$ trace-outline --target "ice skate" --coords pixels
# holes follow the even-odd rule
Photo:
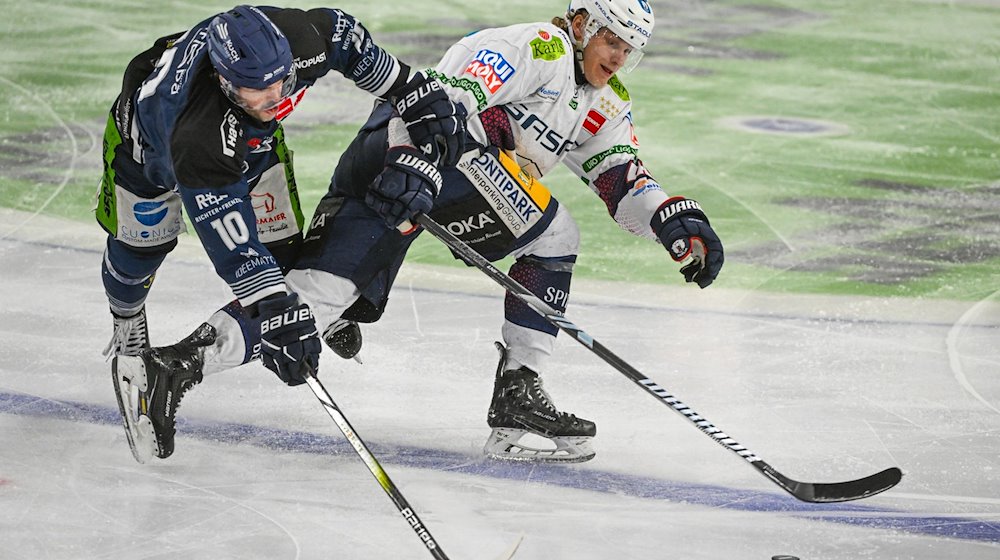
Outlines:
[[[144,463],[154,456],[167,459],[174,451],[175,415],[185,392],[203,380],[202,372],[204,348],[216,340],[215,328],[205,322],[185,339],[171,346],[150,348],[141,351],[138,356],[116,356],[113,361],[112,376],[128,442],[134,457],[140,463]]]
[[[115,356],[137,356],[141,351],[150,347],[147,326],[145,310],[143,306],[134,316],[124,317],[117,314],[112,310],[114,325],[113,335],[108,344],[102,352],[105,357],[109,359]]]
[[[362,335],[358,323],[341,318],[328,325],[323,333],[323,339],[327,346],[339,356],[345,359],[349,359],[353,358],[360,363],[361,361],[358,355],[362,346]]]
[[[513,370],[505,370],[506,352],[501,344],[497,343],[501,356],[497,371],[493,397],[487,419],[493,431],[484,448],[484,454],[497,459],[550,462],[582,462],[593,458],[595,454],[591,447],[591,440],[596,434],[596,425],[592,422],[557,410],[546,391],[542,388],[542,382],[537,373],[526,367]],[[520,441],[525,437],[537,440],[548,440],[552,444],[539,447]]]

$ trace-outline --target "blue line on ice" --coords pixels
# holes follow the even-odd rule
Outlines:
[[[450,472],[501,479],[527,481],[575,489],[697,506],[755,512],[782,512],[819,521],[841,523],[873,529],[895,530],[915,534],[993,543],[1000,542],[1000,524],[991,521],[949,516],[923,516],[855,503],[833,504],[808,504],[781,493],[767,493],[713,485],[678,482],[574,466],[500,462],[453,452],[407,446],[387,446],[367,443],[382,463],[406,467]],[[181,437],[234,444],[241,444],[288,452],[319,454],[353,455],[355,450],[341,437],[243,424],[193,419],[178,419],[178,430]],[[0,392],[0,413],[42,417],[101,425],[121,425],[118,408],[70,401],[56,401],[19,393]]]

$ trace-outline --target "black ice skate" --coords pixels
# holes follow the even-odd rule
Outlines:
[[[112,338],[103,351],[103,355],[107,358],[118,356],[137,356],[141,351],[150,347],[147,326],[145,310],[143,306],[137,314],[129,317],[124,317],[117,314],[112,310],[114,326]]]
[[[174,451],[175,415],[185,392],[202,381],[204,347],[213,344],[217,335],[214,326],[204,323],[185,339],[171,346],[144,349],[138,356],[116,356],[113,362],[113,380],[128,442],[134,457],[140,463],[145,463],[154,455],[163,458],[169,457]]]
[[[484,448],[484,454],[499,459],[556,462],[582,462],[593,458],[595,454],[591,447],[591,440],[596,434],[596,425],[592,422],[557,410],[546,391],[542,387],[542,382],[537,373],[524,366],[516,370],[504,370],[507,359],[506,351],[502,344],[496,343],[501,355],[497,371],[494,392],[487,420],[493,431]],[[550,440],[556,448],[542,449],[519,443],[522,437],[529,434]]]
[[[360,363],[361,359],[357,356],[361,349],[362,345],[362,334],[357,322],[341,318],[328,325],[323,333],[323,339],[327,346],[339,356],[345,359],[349,359],[353,358]]]

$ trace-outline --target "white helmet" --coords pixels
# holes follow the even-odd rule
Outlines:
[[[567,10],[567,19],[571,20],[573,15],[580,9],[586,10],[590,17],[584,31],[582,46],[586,46],[590,39],[600,28],[606,27],[631,46],[636,51],[641,51],[651,36],[654,25],[654,16],[648,0],[570,0],[569,6]]]

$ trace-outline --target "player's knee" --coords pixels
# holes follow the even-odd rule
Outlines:
[[[560,206],[552,220],[541,235],[521,249],[520,255],[533,255],[547,258],[552,257],[560,257],[566,255],[577,255],[580,243],[580,234],[578,225],[565,207]]]
[[[543,257],[535,255],[527,255],[518,259],[510,270],[510,276],[547,304],[560,312],[565,310],[568,303],[572,273],[577,255],[568,255],[556,257]],[[554,328],[517,298],[508,294],[506,300],[506,317],[516,324],[554,334]]]
[[[118,275],[127,278],[144,278],[154,273],[162,263],[166,256],[177,244],[176,239],[162,245],[138,247],[127,244],[117,239],[109,237],[105,261],[105,267],[111,270]]]

